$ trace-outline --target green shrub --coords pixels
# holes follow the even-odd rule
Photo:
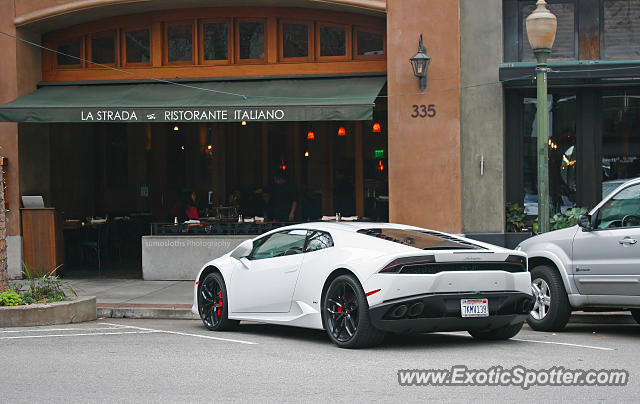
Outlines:
[[[511,232],[521,232],[524,227],[524,217],[525,219],[524,207],[516,203],[507,203],[505,211],[506,217],[506,231]]]
[[[557,230],[570,227],[577,225],[579,216],[588,212],[587,208],[576,207],[567,209],[564,214],[560,212],[555,214],[550,217],[549,226],[551,231]],[[533,226],[534,232],[538,232],[539,225],[538,222],[538,217],[534,221]]]
[[[64,281],[55,276],[51,276],[55,269],[48,273],[38,277],[34,277],[28,265],[23,263],[24,273],[29,283],[16,289],[25,304],[58,302],[59,301],[70,300],[65,291],[69,291],[77,296],[77,294],[71,286],[69,282]]]
[[[0,306],[16,306],[20,304],[22,304],[23,301],[19,295],[15,291],[11,290],[7,290],[5,291],[0,293]]]

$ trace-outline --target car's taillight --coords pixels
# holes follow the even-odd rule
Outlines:
[[[405,257],[396,259],[387,265],[378,272],[383,273],[399,273],[402,268],[407,265],[415,265],[435,262],[435,256],[431,255],[424,255],[426,256]]]
[[[518,255],[510,255],[506,258],[505,262],[508,262],[520,264],[524,269],[526,272],[527,268],[527,261],[526,257]]]

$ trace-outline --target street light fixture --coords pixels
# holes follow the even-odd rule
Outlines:
[[[427,55],[427,51],[423,44],[422,33],[419,33],[419,41],[418,52],[414,56],[409,59],[413,69],[414,75],[419,78],[419,84],[421,91],[425,89],[427,84],[427,70],[431,61],[431,57]]]
[[[526,28],[528,39],[537,61],[536,70],[537,92],[537,155],[538,211],[539,231],[543,233],[549,231],[549,219],[550,215],[549,200],[548,145],[549,135],[547,101],[547,74],[549,70],[547,66],[547,60],[555,39],[557,27],[557,17],[548,10],[546,0],[537,0],[536,8],[526,19]]]

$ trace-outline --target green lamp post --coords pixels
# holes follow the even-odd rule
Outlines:
[[[547,66],[547,60],[554,42],[557,28],[557,19],[547,8],[547,3],[543,0],[537,0],[536,8],[526,19],[526,29],[528,39],[537,61],[536,71],[537,91],[537,157],[538,211],[539,231],[543,233],[549,231],[549,220],[550,216],[549,195],[548,152],[549,133],[547,103],[547,74],[549,70]]]

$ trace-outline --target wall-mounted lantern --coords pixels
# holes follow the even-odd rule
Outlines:
[[[413,69],[414,75],[419,78],[419,85],[421,90],[425,90],[427,83],[427,72],[431,59],[431,57],[427,55],[427,51],[423,44],[422,33],[419,33],[419,41],[418,52],[414,56],[409,59]]]

